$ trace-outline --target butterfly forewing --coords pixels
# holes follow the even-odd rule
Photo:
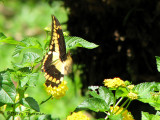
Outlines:
[[[61,26],[59,22],[55,16],[52,16],[52,28],[53,28],[51,32],[51,36],[50,47],[50,51],[53,51],[59,54],[59,59],[60,57],[61,61],[65,61],[66,59],[66,50],[64,38],[63,33]]]
[[[49,48],[49,52],[46,55],[43,61],[43,66],[42,68],[45,73],[46,83],[45,81],[46,86],[47,86],[51,85],[52,87],[57,86],[60,84],[63,79],[64,75],[64,65],[63,61],[67,60],[66,59],[66,50],[64,38],[60,23],[59,22],[55,17],[56,16],[52,16],[52,24],[51,39]]]

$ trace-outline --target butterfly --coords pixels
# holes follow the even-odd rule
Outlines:
[[[51,87],[58,87],[58,85],[60,85],[63,80],[64,76],[65,75],[71,72],[72,59],[70,55],[70,53],[66,54],[66,47],[64,38],[62,29],[60,23],[56,17],[54,16],[52,16],[52,23],[51,38],[49,47],[49,51],[45,56],[43,62],[42,69],[45,73],[44,75],[46,80],[45,83],[45,84],[47,87],[51,85]]]

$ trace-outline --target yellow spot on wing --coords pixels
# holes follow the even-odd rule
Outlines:
[[[53,77],[49,77],[49,79],[47,80],[52,81]]]
[[[52,59],[53,63],[59,59],[59,53],[55,52],[53,52],[53,56]]]
[[[51,45],[50,48],[51,49],[54,47]]]
[[[52,82],[56,82],[56,78],[55,77],[52,81]]]
[[[51,76],[49,75],[45,76],[45,78],[47,79]]]
[[[58,80],[57,79],[56,84],[60,83],[60,80]]]

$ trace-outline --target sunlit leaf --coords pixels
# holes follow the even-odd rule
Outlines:
[[[22,87],[27,84],[25,83],[28,83],[28,86],[35,86],[39,77],[39,73],[31,73],[27,75],[21,80],[21,85]]]
[[[160,57],[158,56],[156,56],[157,68],[160,73]]]
[[[99,91],[99,95],[101,98],[102,99],[105,101],[108,106],[112,105],[114,102],[114,95],[110,90],[105,87],[101,87],[97,90]]]
[[[88,88],[92,90],[93,91],[89,91],[89,93],[92,97],[93,98],[88,98],[82,103],[77,107],[80,108],[85,108],[96,111],[96,112],[100,111],[104,111],[109,109],[109,106],[113,104],[114,102],[114,96],[112,92],[108,89],[106,87],[102,87],[92,86]]]
[[[20,42],[24,43],[22,44],[17,45],[12,56],[14,57],[18,57],[21,53],[30,52],[36,51],[37,52],[40,54],[43,54],[42,47],[37,38],[29,37],[30,38],[26,38]]]
[[[23,54],[23,57],[21,65],[22,63],[24,68],[25,67],[33,66],[33,64],[37,62],[40,58],[40,55],[36,53],[32,52],[27,52]]]
[[[96,98],[89,98],[87,99],[78,106],[77,108],[82,109],[89,109],[94,111],[97,112],[101,111],[102,112],[106,111],[110,108],[109,107],[104,100]]]
[[[20,102],[20,104],[21,104],[26,107],[28,108],[32,108],[34,110],[38,112],[40,111],[39,106],[37,102],[34,98],[30,97],[25,97],[27,98],[23,98]]]
[[[83,47],[88,49],[92,49],[97,47],[99,46],[95,44],[87,41],[79,37],[77,37],[65,36],[66,47],[68,50],[71,49],[78,47]]]
[[[113,115],[109,116],[109,120],[123,120],[123,116],[120,114],[116,115]]]
[[[140,119],[145,120],[160,120],[160,116],[156,115],[150,114],[147,112],[142,112],[141,115],[142,113],[142,118]]]
[[[0,32],[0,40],[4,40],[3,39],[7,38],[4,34]]]
[[[12,103],[13,104],[15,100],[16,93],[16,89],[12,81],[11,82],[10,73],[8,72],[4,72],[2,73],[1,71],[0,76],[0,96],[1,94],[0,98],[0,102],[3,103]]]
[[[153,92],[154,91],[153,87],[154,88],[156,84],[155,82],[146,82],[139,84],[134,87],[134,90],[139,94],[137,95],[141,98],[149,98],[150,96],[150,92]]]
[[[45,114],[47,115],[40,115],[38,118],[38,120],[61,120],[56,118],[55,119],[50,116],[52,115],[48,114]]]
[[[21,44],[21,42],[15,40],[11,37],[7,37],[2,33],[0,33],[0,42],[2,43],[15,44]],[[23,43],[22,42],[22,44],[23,44]]]

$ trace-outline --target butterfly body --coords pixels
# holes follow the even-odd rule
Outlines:
[[[43,61],[43,64],[42,69],[45,73],[46,82],[45,83],[46,86],[50,86],[51,85],[52,87],[57,86],[63,81],[64,75],[65,75],[71,71],[72,59],[70,55],[71,54],[66,54],[66,48],[63,34],[61,26],[59,22],[55,17],[56,16],[52,16],[52,24],[51,39],[49,48],[49,52],[46,55]]]

